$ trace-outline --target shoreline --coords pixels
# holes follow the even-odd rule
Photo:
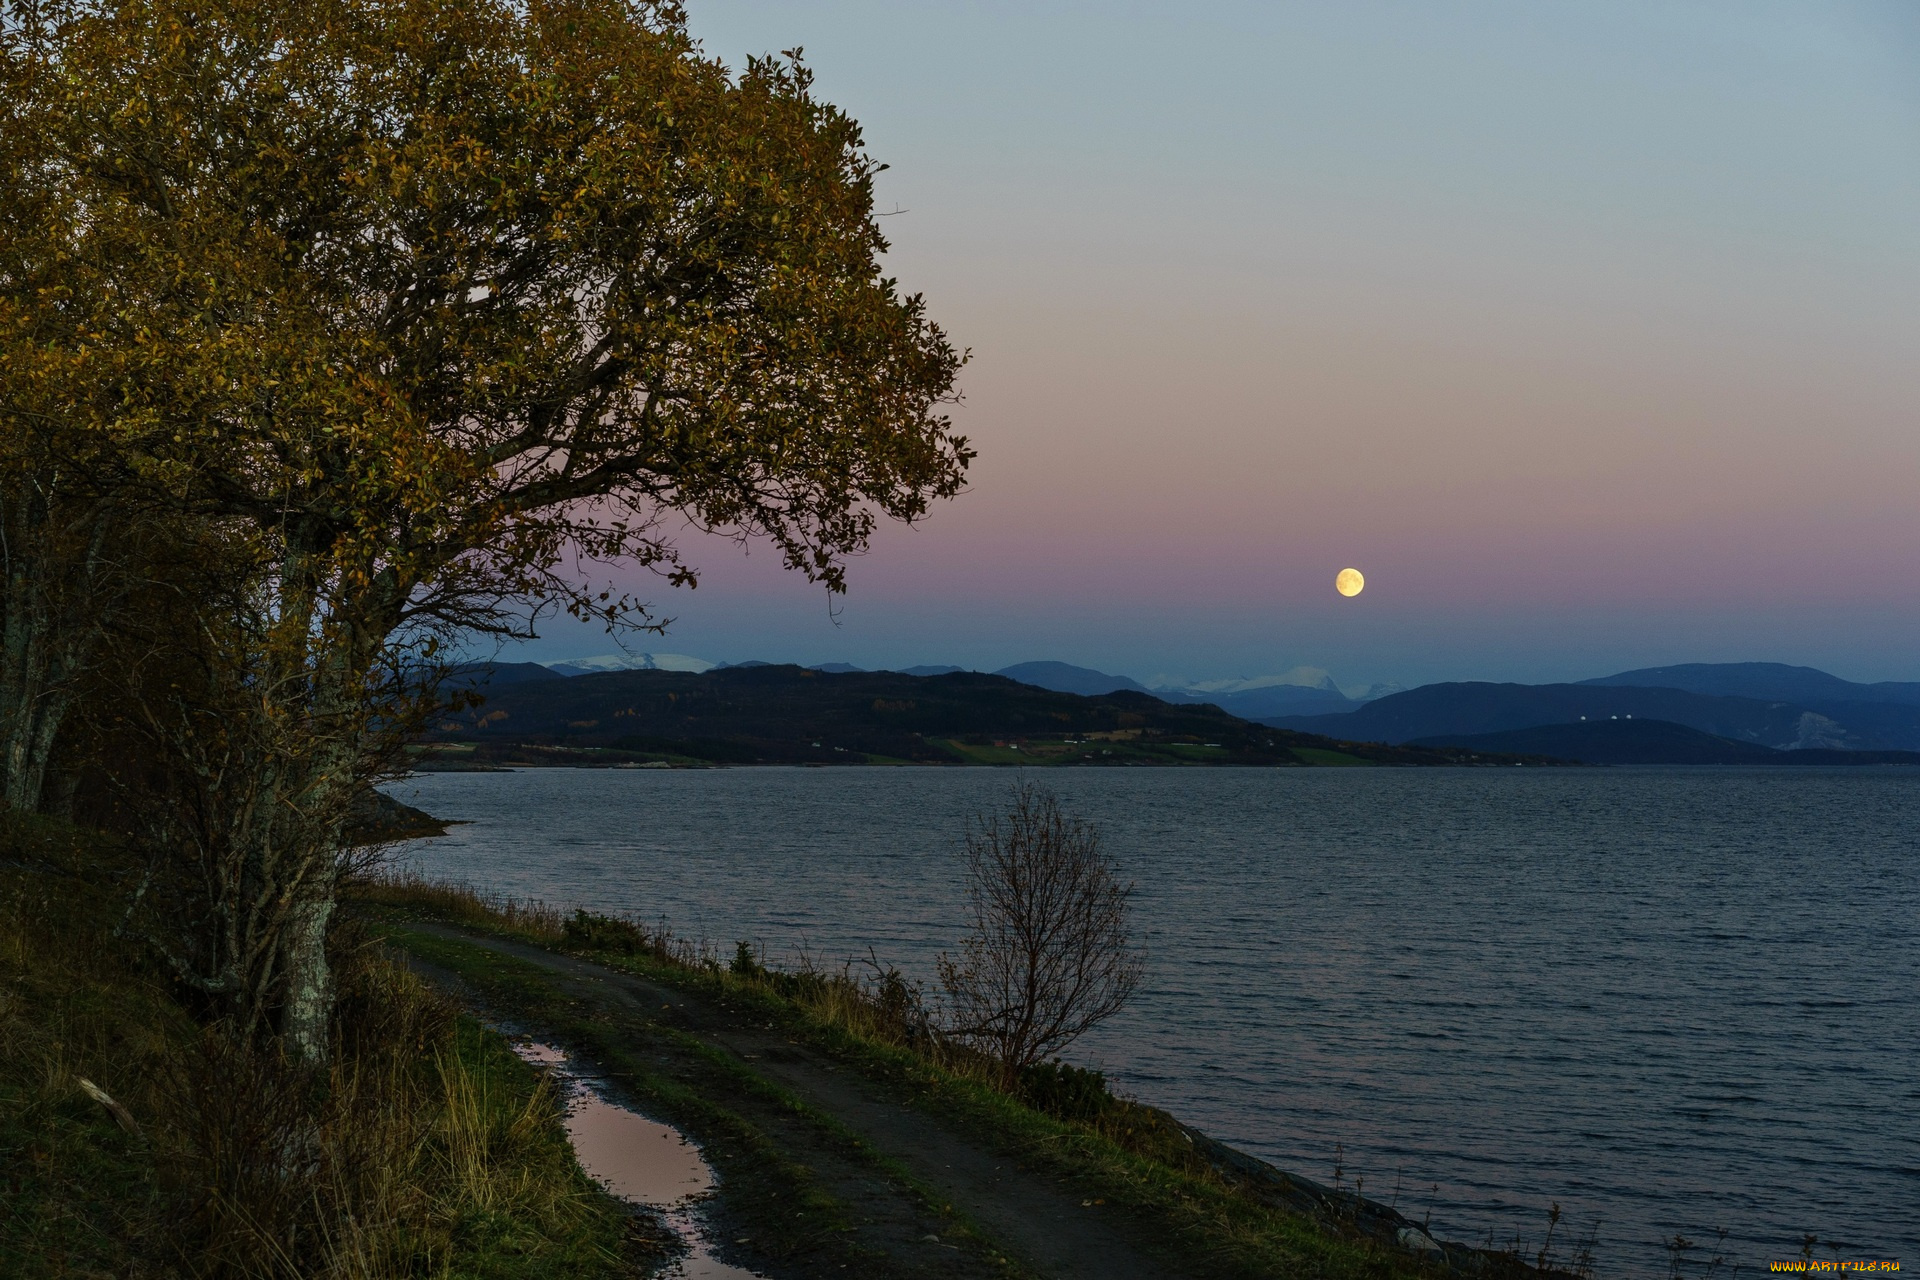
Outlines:
[[[834,1065],[996,1149],[1040,1143],[1056,1152],[1041,1163],[1054,1176],[1085,1180],[1089,1205],[1115,1193],[1113,1164],[1159,1171],[1150,1176],[1187,1189],[1173,1196],[1149,1196],[1134,1209],[1177,1231],[1180,1196],[1200,1196],[1219,1213],[1253,1216],[1273,1230],[1310,1231],[1325,1247],[1360,1248],[1378,1266],[1393,1258],[1393,1273],[1498,1276],[1572,1276],[1580,1271],[1532,1264],[1519,1252],[1491,1250],[1437,1238],[1388,1204],[1291,1174],[1184,1124],[1164,1110],[1116,1097],[1111,1116],[1096,1123],[1058,1119],[922,1061],[910,1047],[871,1041],[813,1020],[776,990],[798,979],[763,969],[764,979],[686,954],[677,959],[612,944],[641,935],[631,923],[577,912],[564,930],[541,939],[529,911],[504,903],[477,913],[481,900],[464,890],[465,910],[444,888],[414,892],[377,891],[389,942],[437,966],[449,967],[499,1015],[544,1036],[553,1035],[596,1060],[620,1046],[579,1040],[605,1034],[586,1031],[578,1003],[600,988],[556,983],[555,974],[591,967],[612,982],[644,982],[681,993],[667,1003],[694,1011],[678,1032],[694,1031],[757,1076],[783,1057],[750,1041],[734,1044],[762,1020],[784,1028],[790,1045],[810,1046]],[[790,1064],[767,1078],[792,1085]]]

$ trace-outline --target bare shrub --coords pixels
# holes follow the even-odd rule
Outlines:
[[[1133,885],[1121,883],[1092,826],[1063,814],[1053,793],[1022,784],[1005,815],[982,817],[966,838],[965,859],[972,928],[957,957],[941,955],[937,969],[948,1000],[949,1032],[989,1054],[1000,1065],[1003,1087],[1015,1088],[1023,1071],[1060,1050],[1126,1005],[1141,980],[1145,956],[1133,946],[1128,928]]]

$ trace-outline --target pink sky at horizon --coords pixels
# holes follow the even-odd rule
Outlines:
[[[718,57],[804,45],[821,94],[862,120],[873,153],[893,166],[879,186],[894,273],[973,356],[955,421],[981,448],[970,491],[915,530],[883,530],[836,622],[819,592],[770,572],[771,554],[699,547],[708,579],[696,593],[650,592],[679,622],[639,647],[738,659],[995,666],[1048,657],[1130,674],[1251,675],[1308,663],[1348,681],[1579,677],[1662,662],[1768,660],[1819,665],[1854,679],[1920,679],[1920,17],[1894,3],[1198,4],[1175,19],[1149,7],[692,0],[692,27]],[[524,655],[548,659],[607,650],[604,638],[560,627]],[[1335,597],[1332,576],[1349,563],[1368,575],[1358,600]]]

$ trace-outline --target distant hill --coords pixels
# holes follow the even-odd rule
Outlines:
[[[755,666],[703,672],[623,671],[491,688],[482,706],[444,716],[429,734],[447,764],[550,763],[637,763],[649,760],[760,763],[964,762],[1006,764],[1440,764],[1469,762],[1471,752],[1348,743],[1256,725],[1205,705],[1174,706],[1132,689],[1089,697],[1036,688],[998,675],[962,672],[922,678],[891,672],[827,673],[794,666]]]
[[[1696,693],[1788,702],[1816,708],[1823,703],[1885,703],[1920,706],[1920,682],[1884,682],[1869,684],[1848,681],[1814,668],[1775,663],[1725,663],[1721,664],[1691,664],[1641,669],[1580,682],[1587,685],[1626,686],[1678,689]]]
[[[1242,718],[1264,722],[1268,717],[1337,714],[1350,711],[1364,704],[1348,697],[1338,689],[1288,684],[1270,684],[1250,688],[1213,691],[1197,689],[1155,689],[1155,695],[1171,702],[1190,703],[1209,703]]]
[[[564,675],[540,664],[525,662],[476,662],[457,665],[446,675],[445,684],[446,688],[498,688],[516,684],[564,679]]]
[[[1122,690],[1149,693],[1145,686],[1128,677],[1115,675],[1056,661],[1033,661],[1002,668],[993,674],[1039,688],[1087,696],[1096,696]]]
[[[1034,661],[1003,668],[995,673],[1038,687],[1090,697],[1123,689],[1147,693],[1171,704],[1214,705],[1237,717],[1256,720],[1271,716],[1333,713],[1351,710],[1362,703],[1345,695],[1320,671],[1316,683],[1301,683],[1297,673],[1244,680],[1221,680],[1192,685],[1161,684],[1151,688],[1131,678],[1055,661]]]
[[[1761,764],[1789,754],[1758,744],[1716,736],[1673,722],[1647,719],[1606,720],[1550,724],[1483,734],[1447,735],[1417,740],[1423,744],[1460,746],[1487,751],[1525,750],[1595,764]],[[1511,747],[1510,743],[1527,743],[1525,748]]]
[[[682,654],[654,653],[630,654],[623,653],[573,659],[547,664],[549,670],[569,677],[603,672],[629,670],[663,670],[697,672],[712,669],[715,664],[707,660]]]
[[[1488,734],[1447,736],[1417,740],[1409,745],[1462,747],[1478,751],[1549,756],[1592,764],[1729,765],[1920,764],[1920,753],[1809,749],[1780,750],[1708,734],[1676,723],[1648,719],[1607,720],[1543,725]]]
[[[1430,685],[1385,697],[1344,715],[1269,717],[1260,722],[1297,731],[1392,743],[1502,732],[1545,725],[1630,717],[1673,722],[1718,737],[1780,749],[1920,750],[1920,707],[1891,704],[1826,704],[1825,711],[1789,702],[1701,694],[1676,689],[1587,684],[1524,685],[1463,682]]]

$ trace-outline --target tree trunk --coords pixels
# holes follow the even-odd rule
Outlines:
[[[4,798],[6,805],[17,812],[36,812],[41,809],[48,767],[70,700],[69,690],[60,681],[43,679],[36,682],[41,686],[19,705],[10,708]]]
[[[287,918],[280,951],[284,988],[279,1027],[283,1043],[294,1059],[315,1066],[327,1061],[334,991],[326,957],[327,928],[334,909],[345,824],[353,793],[364,777],[366,741],[364,680],[383,640],[398,620],[398,594],[389,587],[384,609],[374,610],[378,626],[348,626],[334,645],[315,654],[304,650],[304,634],[296,641],[283,640],[283,654],[299,652],[298,674],[311,676],[291,684],[306,689],[307,705],[288,717],[302,726],[306,785],[290,808],[301,831],[294,842],[302,856],[288,871],[299,881],[299,900]],[[292,570],[287,581],[305,588],[294,597],[301,607],[288,613],[309,618],[321,592]],[[290,557],[291,564],[307,570],[306,557]]]
[[[116,526],[112,509],[104,504],[52,504],[39,494],[0,496],[0,542],[5,558],[4,600],[0,600],[0,776],[0,798],[15,811],[40,811],[49,767],[81,675],[122,604],[127,575],[108,552]]]
[[[326,956],[326,932],[335,905],[330,877],[322,892],[296,910],[289,922],[285,956],[286,998],[281,1017],[281,1036],[291,1056],[296,1060],[314,1066],[325,1064],[329,1050],[329,1024],[333,1000],[332,978]]]
[[[66,695],[48,657],[55,638],[49,635],[51,620],[40,576],[45,566],[33,563],[32,552],[11,546],[5,583],[4,636],[0,643],[0,771],[5,776],[0,795],[10,809],[22,812],[37,811],[53,739],[65,714]],[[7,539],[9,544],[30,541],[32,534]]]

